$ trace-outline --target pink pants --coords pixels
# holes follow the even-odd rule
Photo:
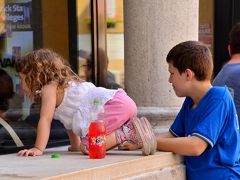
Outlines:
[[[126,122],[131,118],[135,117],[137,114],[137,108],[135,102],[126,94],[124,92],[118,91],[111,100],[108,101],[104,106],[104,112],[100,114],[98,120],[100,120],[104,121],[105,126],[106,130],[106,135],[108,135],[115,131],[115,130],[119,128]]]

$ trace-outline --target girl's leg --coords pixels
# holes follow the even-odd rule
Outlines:
[[[134,129],[134,125],[133,127],[132,121],[129,121],[127,122],[121,127],[115,131],[117,139],[118,145],[119,143],[118,148],[120,150],[135,150],[141,148],[142,146],[135,143],[131,140],[127,140],[126,136],[127,137],[132,136],[136,136],[136,131]],[[130,139],[129,137],[128,139]],[[134,135],[131,135],[132,134]]]
[[[118,129],[117,129],[115,134],[116,138],[117,144],[124,144],[125,142],[129,142],[125,144],[128,145],[129,149],[133,149],[142,148],[142,151],[144,155],[154,154],[156,150],[156,139],[151,126],[147,119],[143,118],[139,119],[140,118],[135,117]]]
[[[114,132],[111,133],[106,136],[106,149],[108,150],[113,148],[120,144],[122,144],[125,142],[130,142],[129,145],[129,149],[135,149],[142,148],[142,153],[145,155],[154,154],[156,150],[156,139],[150,124],[146,118],[141,118],[141,121],[139,118],[135,117],[119,128]],[[81,144],[83,145],[82,149],[83,148],[82,152],[86,154],[88,154],[86,150],[88,150],[88,136],[84,138],[82,138]]]
[[[104,123],[106,130],[106,135],[108,135],[114,132],[124,124],[130,119],[134,117],[136,117],[137,112],[137,108],[135,103],[125,92],[119,91],[118,91],[111,100],[108,101],[104,106],[104,113],[100,113],[98,117],[98,120],[102,120]]]
[[[154,148],[155,141],[155,137],[153,133],[148,132],[152,132],[152,128],[143,121],[136,118],[137,109],[136,105],[132,99],[123,92],[118,91],[113,98],[104,105],[104,113],[99,115],[98,120],[103,120],[106,128],[106,140],[107,150],[108,150],[118,145],[122,144],[126,145],[128,150],[134,149],[143,148],[143,154],[147,155],[154,153],[156,148]],[[86,138],[82,138],[82,145],[83,143],[87,149],[88,147],[88,137],[84,137]],[[125,143],[130,142],[132,143]]]
[[[106,136],[106,149],[108,150],[112,149],[118,145],[116,139],[115,132],[112,133]]]
[[[104,123],[106,130],[106,140],[107,150],[108,150],[118,145],[116,139],[115,133],[117,129],[123,126],[123,124],[127,122],[131,118],[135,117],[137,112],[137,108],[135,103],[134,102],[125,92],[119,91],[118,91],[111,100],[108,101],[104,106],[104,113],[100,113],[98,117],[98,120],[102,120]],[[81,144],[85,146],[86,148],[84,149],[88,149],[88,136],[85,137],[81,139]]]
[[[116,142],[116,137],[115,132],[112,133],[106,136],[106,150],[108,150],[112,149],[118,145],[117,140]],[[78,151],[81,151],[83,154],[88,155],[89,144],[88,141],[88,134],[86,137],[82,138],[80,147],[79,147]]]

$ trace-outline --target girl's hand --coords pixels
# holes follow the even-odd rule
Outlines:
[[[30,149],[25,149],[18,152],[17,155],[20,156],[27,156],[25,157],[30,156],[39,156],[43,154],[43,151],[35,147],[34,147]]]

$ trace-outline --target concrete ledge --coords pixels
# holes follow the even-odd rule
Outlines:
[[[43,156],[35,157],[19,157],[15,154],[1,155],[0,172],[0,179],[7,180],[24,179],[47,179],[51,180],[72,179],[94,180],[117,179],[144,180],[158,179],[181,180],[186,179],[185,168],[182,157],[169,152],[158,152],[152,156],[142,156],[140,151],[119,151],[115,149],[107,152],[106,158],[97,160],[89,159],[88,156],[84,156],[77,152],[68,152],[66,147],[60,147],[58,148],[52,148],[47,150]],[[175,118],[180,109],[179,107],[138,107],[138,117],[144,116],[148,118],[154,129],[155,133],[166,131],[168,131],[170,125]],[[51,153],[59,153],[62,157],[55,159],[51,158]]]
[[[165,180],[185,180],[186,178],[186,176],[185,165],[181,164],[182,165],[176,165],[168,167],[166,167],[162,169],[156,171],[150,172],[136,176],[129,178],[126,179],[131,180],[156,180],[160,179]]]
[[[66,152],[67,147],[56,148],[48,149],[46,153],[42,156],[36,157],[19,157],[15,154],[3,155],[1,157],[0,172],[0,179],[8,180],[19,179],[49,179],[53,180],[58,179],[81,179],[85,180],[125,179],[145,177],[143,179],[155,179],[163,173],[168,175],[165,177],[174,177],[174,174],[178,175],[180,180],[185,179],[184,170],[184,166],[181,165],[183,161],[182,157],[169,152],[158,152],[154,155],[150,156],[142,156],[140,151],[119,151],[115,149],[107,152],[106,158],[97,160],[93,160],[76,152]],[[54,159],[50,158],[52,153],[57,153],[61,154],[61,158]]]

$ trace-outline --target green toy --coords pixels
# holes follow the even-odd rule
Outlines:
[[[61,155],[59,154],[53,154],[52,153],[51,158],[60,158]]]

